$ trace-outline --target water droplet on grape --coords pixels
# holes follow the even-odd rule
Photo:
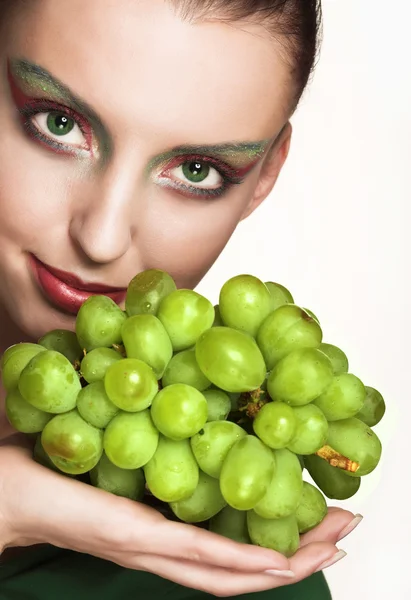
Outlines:
[[[151,306],[151,303],[147,302],[146,304],[145,302],[145,308],[146,310],[150,310]]]

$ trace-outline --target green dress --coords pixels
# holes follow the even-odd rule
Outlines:
[[[18,556],[7,559],[7,553],[0,561],[0,600],[151,600],[205,600],[215,597],[202,592],[186,588],[149,573],[128,570],[109,562],[86,555],[60,549],[50,546],[43,546],[30,549]],[[269,591],[243,595],[235,597],[252,600],[332,600],[329,589],[322,573],[318,573],[301,582]]]

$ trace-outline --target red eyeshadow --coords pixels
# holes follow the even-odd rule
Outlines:
[[[77,156],[79,150],[88,150],[93,156],[92,139],[92,129],[88,121],[81,115],[69,108],[51,100],[42,98],[28,96],[21,90],[16,81],[8,63],[7,74],[8,80],[12,97],[17,108],[21,114],[22,121],[28,134],[44,147],[58,154],[65,155]],[[50,111],[60,112],[66,115],[75,121],[80,128],[86,140],[87,148],[71,147],[70,146],[51,138],[39,131],[35,131],[35,126],[29,126],[28,121],[30,113],[34,114],[42,112],[52,112]]]

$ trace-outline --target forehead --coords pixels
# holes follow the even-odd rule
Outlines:
[[[258,25],[231,25],[216,21],[192,24],[177,17],[168,2],[161,0],[58,0],[39,0],[21,17],[15,19],[7,49],[8,55],[23,57],[40,65],[62,81],[94,108],[107,123],[115,123],[116,132],[126,131],[137,136],[166,137],[177,141],[194,142],[212,143],[218,140],[264,139],[278,132],[287,117],[287,98],[290,92],[289,73],[282,59],[280,46]]]

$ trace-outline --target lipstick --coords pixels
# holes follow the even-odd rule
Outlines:
[[[126,292],[126,288],[118,288],[99,283],[88,283],[83,281],[75,275],[50,266],[43,263],[34,255],[30,255],[29,260],[31,269],[38,284],[43,294],[51,304],[67,313],[76,315],[84,302],[93,295],[104,295],[109,297],[118,304],[125,300]]]

